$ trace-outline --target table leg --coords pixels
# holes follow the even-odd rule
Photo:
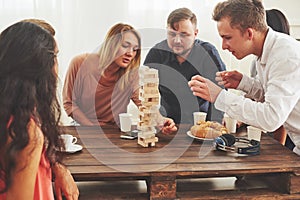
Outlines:
[[[147,186],[147,190],[149,195],[149,199],[152,200],[158,200],[162,199],[167,200],[172,200],[176,199],[176,177],[174,176],[153,176],[146,180]]]
[[[293,174],[291,174],[290,178],[291,178],[290,182],[289,193],[291,194],[300,193],[300,171],[298,171],[294,172]]]

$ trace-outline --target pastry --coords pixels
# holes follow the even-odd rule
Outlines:
[[[224,126],[217,122],[207,121],[199,121],[197,124],[197,125],[192,126],[190,130],[192,135],[193,135],[200,138],[205,138],[212,139],[217,137],[223,134],[227,133],[227,129]]]

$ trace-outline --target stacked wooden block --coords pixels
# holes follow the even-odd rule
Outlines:
[[[144,147],[155,146],[155,142],[158,142],[158,138],[155,136],[156,132],[155,126],[157,125],[159,98],[159,92],[158,87],[159,81],[158,74],[158,70],[150,68],[146,66],[142,66],[140,70],[140,86],[139,99],[141,100],[142,106],[139,107],[139,118],[138,129],[140,130],[138,136],[138,144]]]

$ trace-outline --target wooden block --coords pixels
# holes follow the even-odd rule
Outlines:
[[[149,109],[145,106],[139,106],[139,110],[140,112],[144,112]]]
[[[153,93],[155,92],[150,93],[152,92],[141,92],[140,95],[141,96],[145,98],[154,97],[159,97],[160,96],[159,92]],[[147,97],[148,96],[150,97]]]
[[[155,120],[157,117],[157,113],[142,113],[140,114],[139,114],[141,122],[142,121],[157,121]]]
[[[159,98],[158,97],[156,98],[152,98],[144,99],[140,99],[142,104],[146,106],[150,106],[148,107],[152,106],[156,106],[159,105]]]
[[[152,133],[156,133],[157,132],[155,128],[156,127],[150,126],[139,126],[137,127],[139,131],[140,130],[142,132],[147,132],[151,131]]]
[[[159,93],[159,91],[157,87],[146,87],[142,90],[140,90],[144,93],[148,93],[146,94],[152,93],[150,94],[155,94]]]
[[[158,78],[158,70],[156,69],[151,68],[144,66],[145,67],[141,67],[140,70],[140,77],[145,79]]]
[[[145,79],[157,79],[158,77],[158,73],[146,73],[141,76],[141,77]]]
[[[142,98],[144,97],[138,98],[143,102],[141,103],[145,106],[149,106],[145,104],[142,103],[144,103],[159,102],[159,96],[154,96],[156,97],[151,98],[153,97],[147,98]]]
[[[144,142],[144,141],[139,138],[138,139],[138,144],[144,147],[148,147],[148,144]]]
[[[149,145],[153,147],[154,145],[155,147],[155,142],[158,142],[158,138],[157,137],[147,138],[145,139],[141,137],[138,137],[138,144],[139,144],[144,147],[149,147]]]
[[[158,113],[159,109],[157,105],[153,105],[155,106],[140,106],[139,108],[139,112],[141,115],[145,113]]]
[[[159,79],[157,78],[150,78],[146,79],[143,79],[143,83],[145,84],[146,83],[159,83]]]
[[[145,142],[150,142],[155,141],[155,132],[152,132],[151,130],[149,131],[143,132],[139,132],[138,137],[144,139]]]
[[[143,101],[147,101],[147,99],[159,98],[160,93],[159,95],[159,93],[154,94],[156,93],[141,93],[140,92],[139,97],[142,97],[138,99],[142,100],[140,99],[142,98],[146,100]]]
[[[157,122],[153,121],[150,122],[146,121],[140,121],[139,123],[138,121],[137,129],[142,130],[140,131],[147,130],[148,130],[148,129],[157,125]]]
[[[139,82],[139,85],[142,86],[149,86],[153,87],[159,84],[159,79],[154,78],[152,79],[143,79],[142,81],[142,77]]]
[[[158,88],[159,81],[157,82],[146,82],[148,83],[141,82],[141,81],[140,79],[139,84],[142,90],[143,89],[146,87],[154,87]]]
[[[157,125],[157,122],[153,120],[144,120],[146,121],[142,120],[139,124],[140,127],[152,127]]]
[[[159,105],[159,103],[157,102],[148,102],[144,104],[150,106]]]

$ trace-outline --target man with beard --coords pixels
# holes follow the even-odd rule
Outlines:
[[[182,123],[193,124],[193,112],[198,111],[206,112],[207,116],[206,120],[211,120],[221,122],[223,117],[223,112],[216,110],[213,104],[201,98],[193,96],[192,92],[188,86],[188,81],[195,75],[200,75],[205,77],[214,82],[216,72],[225,70],[225,66],[221,59],[217,50],[212,44],[196,39],[198,33],[196,16],[187,8],[180,8],[171,12],[167,20],[167,39],[162,41],[151,48],[143,64],[159,70],[159,88],[161,96],[161,113],[173,119],[177,124]]]

